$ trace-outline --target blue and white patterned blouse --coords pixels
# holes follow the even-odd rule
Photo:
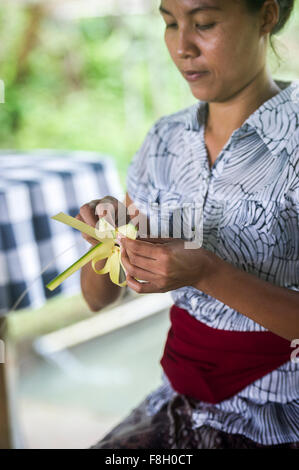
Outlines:
[[[263,104],[233,133],[210,169],[204,138],[207,103],[199,102],[188,108],[169,116],[163,117],[153,126],[129,167],[127,178],[127,191],[137,208],[149,215],[153,203],[175,206],[190,201],[200,201],[203,205],[203,246],[239,268],[277,285],[299,292],[299,113],[298,83],[278,84],[283,88],[281,92]],[[225,432],[242,434],[256,442],[267,445],[299,441],[299,364],[290,361],[248,386],[235,396],[216,405],[199,402],[193,416],[194,426],[209,425]],[[224,330],[243,331],[265,331],[264,327],[212,297],[193,287],[186,286],[170,292],[174,303],[208,326]],[[155,414],[175,393],[163,372],[163,384],[148,396],[148,414]]]

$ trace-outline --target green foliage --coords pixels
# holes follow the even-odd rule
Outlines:
[[[163,22],[158,15],[92,18],[69,22],[55,20],[43,13],[40,17],[35,41],[30,41],[33,9],[6,3],[0,6],[0,77],[4,80],[6,88],[6,104],[0,106],[0,148],[30,149],[43,148],[98,151],[115,156],[124,186],[127,167],[133,155],[140,145],[146,133],[159,116],[173,112],[194,102],[188,86],[179,75],[169,57],[163,39]],[[284,59],[279,70],[276,60],[272,58],[272,68],[280,78],[293,78],[298,75],[299,63],[295,52],[291,58],[278,45],[278,51]],[[299,47],[296,32],[299,24],[298,13],[283,36],[291,51]]]

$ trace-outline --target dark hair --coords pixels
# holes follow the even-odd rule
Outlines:
[[[287,22],[291,14],[294,7],[295,0],[277,0],[280,10],[280,15],[279,20],[277,24],[271,32],[271,36],[281,31]],[[265,0],[245,0],[247,7],[250,11],[255,12],[259,11],[265,2]]]

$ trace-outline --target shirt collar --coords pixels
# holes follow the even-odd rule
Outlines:
[[[294,135],[295,131],[298,126],[297,123],[299,111],[299,81],[295,81],[288,84],[284,82],[280,82],[280,86],[286,86],[283,90],[273,97],[265,102],[252,114],[247,119],[240,128],[234,131],[233,137],[241,137],[248,133],[256,132],[266,145],[272,154],[277,155],[281,153],[282,149],[287,147],[291,153],[294,149],[295,142]],[[185,112],[176,114],[182,118],[185,125],[185,129],[191,131],[199,131],[206,118],[207,108],[207,103],[203,101],[199,101],[185,110]]]
[[[291,148],[295,142],[294,135],[298,125],[299,103],[299,98],[298,93],[296,96],[296,90],[299,86],[298,82],[293,82],[272,98],[264,103],[246,120],[246,124],[254,128],[260,137],[264,142],[272,154],[279,156],[283,148],[288,148],[291,153],[295,148]]]

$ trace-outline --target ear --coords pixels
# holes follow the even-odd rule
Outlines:
[[[262,35],[266,34],[270,34],[277,24],[278,24],[280,16],[280,8],[277,0],[266,0],[263,5],[260,14],[261,23],[261,27],[260,31]]]

